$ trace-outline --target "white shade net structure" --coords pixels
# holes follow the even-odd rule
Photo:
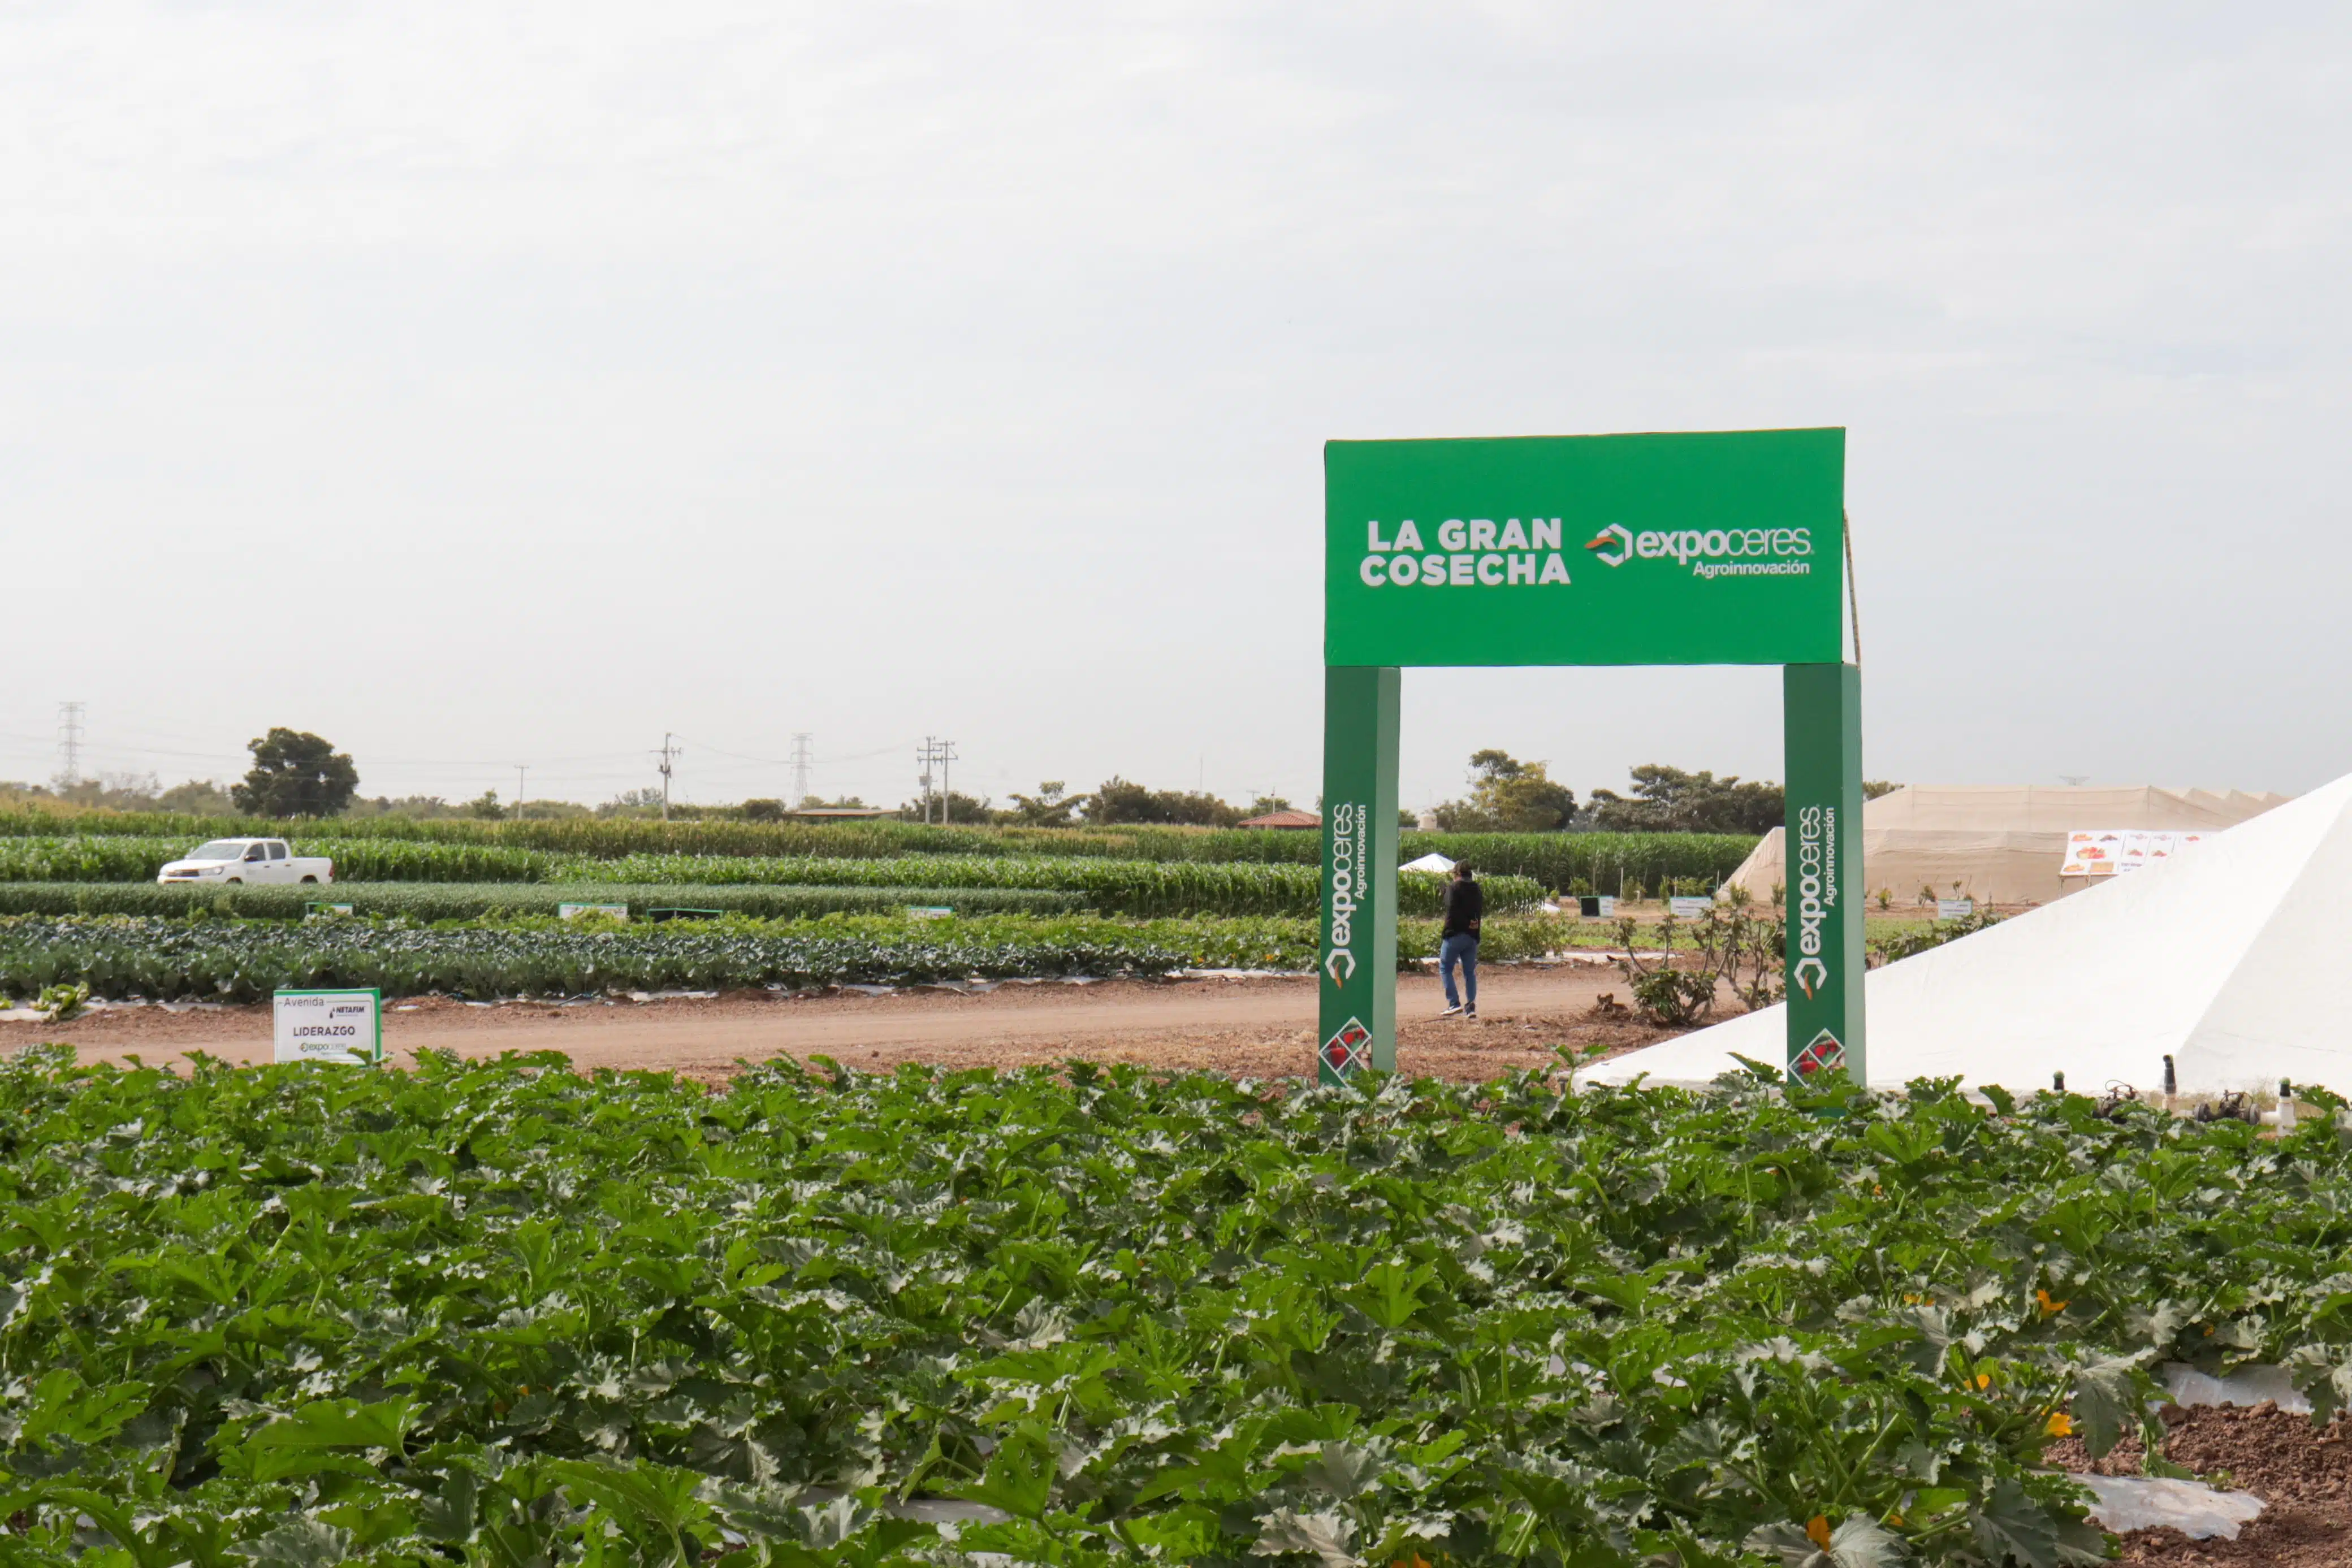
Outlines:
[[[2136,786],[1909,786],[1865,803],[1863,820],[1863,856],[1868,891],[1886,890],[1895,906],[1915,905],[1922,892],[1998,904],[2048,903],[2092,885],[2093,879],[2060,876],[2070,831],[2087,829],[2213,832],[2228,829],[2283,802],[2283,796]],[[1774,828],[1728,881],[1768,904],[1787,876],[1782,829]]]
[[[2095,1093],[2115,1083],[2158,1093],[2169,1054],[2181,1094],[2275,1089],[2282,1079],[2352,1093],[2352,993],[2340,969],[2352,941],[2352,775],[2202,841],[2193,852],[1871,973],[1866,981],[1866,1062],[1872,1084],[1892,1087],[1926,1076],[2032,1092],[2063,1072],[2069,1089]],[[1738,1068],[1735,1054],[1777,1064],[1786,1060],[1784,1009],[1775,1006],[1604,1062],[1582,1075],[1589,1082],[1704,1083]]]

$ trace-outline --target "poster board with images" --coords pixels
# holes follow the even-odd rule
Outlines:
[[[2199,831],[2106,830],[2092,829],[2068,831],[2059,874],[2063,877],[2104,877],[2135,871],[2163,862],[2192,847],[2208,835]]]

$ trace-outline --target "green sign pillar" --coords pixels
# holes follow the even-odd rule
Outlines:
[[[1856,1082],[1866,1082],[1864,978],[1864,887],[1861,841],[1863,808],[1859,669],[1854,664],[1791,664],[1784,667],[1787,878],[1785,899],[1788,1064],[1792,1076],[1802,1078],[1841,1065]]]
[[[1401,671],[1398,667],[1329,665],[1326,670],[1323,804],[1322,910],[1318,1021],[1318,1082],[1339,1083],[1363,1068],[1395,1071],[1395,1000]]]

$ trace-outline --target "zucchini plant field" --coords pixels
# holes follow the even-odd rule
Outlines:
[[[415,1071],[76,1069],[60,1051],[0,1064],[0,1557],[11,1563],[153,1565],[1042,1563],[1705,1565],[2086,1564],[2108,1549],[2043,1447],[2068,1431],[2102,1451],[2140,1423],[2157,1360],[2288,1359],[2326,1410],[2351,1384],[2347,1136],[2322,1115],[2281,1139],[2054,1094],[1979,1105],[1926,1083],[1902,1098],[1768,1088],[1572,1092],[1533,1073],[1474,1088],[1388,1079],[1279,1093],[1225,1078],[1092,1071],[872,1076],[771,1063],[713,1093],[655,1072],[576,1077],[559,1059],[422,1060]]]

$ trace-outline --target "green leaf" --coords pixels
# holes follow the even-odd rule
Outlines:
[[[1855,1513],[1829,1532],[1827,1547],[1820,1546],[1803,1527],[1788,1521],[1773,1521],[1751,1531],[1743,1543],[1748,1551],[1778,1558],[1785,1568],[1898,1568],[1914,1561],[1906,1542],[1865,1514]]]
[[[690,1524],[710,1515],[710,1505],[700,1496],[703,1478],[695,1472],[647,1462],[621,1466],[592,1461],[555,1461],[545,1466],[548,1473],[571,1492],[605,1509],[634,1532],[655,1531],[674,1537]]]
[[[273,1530],[239,1550],[258,1568],[332,1568],[351,1555],[353,1542],[352,1532],[309,1517],[300,1517]]]
[[[350,1400],[323,1400],[310,1404],[247,1435],[243,1446],[258,1449],[301,1449],[347,1448],[399,1448],[415,1417],[415,1401],[405,1396],[367,1405]]]
[[[2071,1411],[2088,1451],[2096,1458],[2107,1455],[2126,1429],[2137,1430],[2147,1405],[2145,1375],[2141,1373],[2136,1357],[2109,1357],[2075,1368]]]
[[[2030,1497],[2017,1479],[2006,1477],[1996,1481],[1988,1499],[1969,1511],[1971,1531],[1979,1548],[1997,1563],[2013,1562],[2028,1568],[2061,1568],[2061,1542],[2057,1519],[2045,1507]]]
[[[1022,1520],[1041,1521],[1050,1500],[1058,1469],[1059,1450],[1048,1431],[1035,1422],[1024,1421],[1008,1432],[989,1458],[982,1478],[947,1494],[993,1507]]]
[[[1251,1548],[1252,1554],[1265,1557],[1311,1552],[1328,1568],[1361,1568],[1362,1561],[1351,1551],[1357,1531],[1354,1522],[1339,1512],[1322,1512],[1302,1515],[1286,1507],[1258,1520],[1262,1533]]]

